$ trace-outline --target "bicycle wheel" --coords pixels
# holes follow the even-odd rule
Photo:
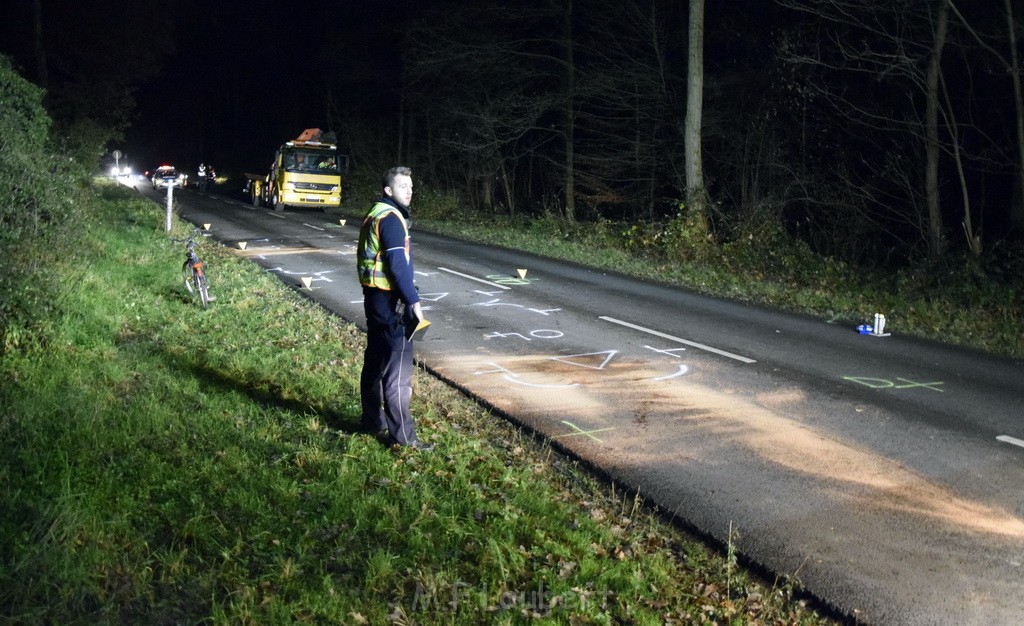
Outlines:
[[[198,292],[203,308],[207,310],[209,303],[209,298],[206,278],[204,273],[201,270],[194,273],[194,278],[196,291]]]
[[[190,294],[194,293],[193,280],[194,282],[194,271],[187,261],[182,265],[182,273],[184,285]]]

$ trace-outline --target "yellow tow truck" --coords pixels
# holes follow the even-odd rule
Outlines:
[[[295,139],[284,143],[275,153],[269,173],[263,175],[246,173],[247,182],[246,186],[253,206],[268,206],[279,212],[286,207],[316,207],[324,210],[340,207],[342,199],[342,173],[347,170],[347,157],[338,154],[335,133],[326,133],[315,127],[304,131]]]

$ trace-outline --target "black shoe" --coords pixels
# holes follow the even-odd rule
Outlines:
[[[434,450],[435,446],[432,444],[427,444],[419,440],[415,440],[406,446],[423,452],[430,452]]]
[[[388,432],[386,426],[372,424],[364,421],[360,423],[356,430],[357,433],[369,434],[378,438],[387,436]]]

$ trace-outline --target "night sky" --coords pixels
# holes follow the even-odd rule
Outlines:
[[[123,141],[114,143],[137,169],[148,169],[165,162],[190,171],[202,160],[226,170],[259,170],[269,161],[276,146],[308,127],[328,127],[328,105],[344,98],[376,99],[378,108],[393,100],[398,56],[396,28],[405,17],[404,1],[310,2],[299,7],[293,3],[265,0],[208,2],[201,0],[181,0],[172,3],[143,0],[128,4],[107,0],[78,4],[55,0],[41,0],[51,84],[93,72],[122,73],[136,100]],[[32,80],[37,79],[31,34],[31,2],[19,0],[2,8],[1,50]]]

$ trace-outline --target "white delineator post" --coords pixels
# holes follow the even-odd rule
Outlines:
[[[166,208],[165,231],[170,233],[172,228],[172,204],[173,198],[172,194],[173,184],[169,182],[167,186]]]

